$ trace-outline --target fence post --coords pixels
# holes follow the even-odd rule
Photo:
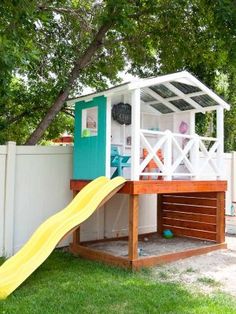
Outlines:
[[[232,168],[231,173],[231,188],[232,202],[236,202],[236,181],[235,183],[236,177],[236,153],[234,150],[231,155],[232,157],[231,170]]]
[[[5,205],[5,182],[6,162],[6,146],[4,145],[5,146],[0,146],[0,256],[3,256],[4,254],[4,217],[5,209],[4,211]]]
[[[16,142],[7,142],[7,148],[6,165],[5,188],[5,221],[4,244],[4,255],[9,256],[13,255],[14,251],[14,207],[15,185],[15,171],[16,149]]]

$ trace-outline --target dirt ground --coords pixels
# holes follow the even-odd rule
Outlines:
[[[215,251],[210,253],[181,260],[160,266],[153,267],[151,271],[153,276],[158,280],[173,282],[180,282],[185,284],[191,289],[208,293],[217,290],[227,292],[235,296],[236,296],[236,236],[226,236],[226,241],[228,245],[228,249]],[[197,240],[186,238],[182,238],[174,237],[171,241],[157,235],[155,235],[141,241],[139,241],[140,256],[145,256],[156,255],[165,253],[178,251],[190,248],[196,248],[200,246],[205,246],[211,244],[211,242]],[[128,244],[127,240],[123,240],[119,241],[102,242],[89,245],[90,247],[110,253],[114,255],[124,256],[128,256]]]
[[[171,239],[166,239],[161,236],[152,234],[152,235],[146,236],[143,240],[139,240],[139,244],[140,256],[147,256],[163,254],[165,253],[181,251],[187,249],[196,248],[204,246],[211,245],[212,242],[202,240],[198,240],[186,238],[175,237]],[[115,241],[103,242],[91,244],[90,243],[89,247],[94,248],[98,250],[105,251],[114,255],[123,256],[128,256],[128,240],[123,240]]]
[[[186,284],[189,288],[207,293],[218,290],[224,291],[236,296],[236,236],[227,236],[226,241],[228,245],[228,249],[215,251],[210,253],[181,260],[160,266],[157,266],[152,269],[153,275],[159,280],[174,282],[180,282]],[[189,248],[192,248],[209,244],[209,242],[196,240],[185,238],[175,238],[168,240],[158,236],[149,238],[147,242],[139,242],[139,247],[143,250],[141,255],[156,255],[167,252],[172,252]],[[103,250],[115,255],[127,256],[128,252],[128,245],[127,241],[110,241],[112,242],[96,243],[89,246],[99,250]]]
[[[236,236],[227,236],[226,239],[228,246],[228,250],[220,250],[203,255],[182,260],[161,266],[154,267],[153,270],[154,276],[156,276],[159,280],[184,283],[191,288],[199,290],[205,293],[209,293],[218,290],[226,292],[236,296]]]

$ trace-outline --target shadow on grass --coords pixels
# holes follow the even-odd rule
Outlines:
[[[6,259],[4,258],[6,257],[0,257],[0,266],[3,264]]]
[[[19,288],[5,301],[0,301],[0,313],[10,314],[39,313],[120,313],[172,313],[176,314],[181,313],[236,313],[236,305],[232,298],[228,296],[219,294],[211,296],[197,295],[193,295],[186,289],[179,284],[167,283],[162,283],[152,280],[150,271],[142,271],[139,273],[133,273],[129,271],[111,267],[97,263],[75,258],[69,254],[58,251],[53,253],[47,261]]]

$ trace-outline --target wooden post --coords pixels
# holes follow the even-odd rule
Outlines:
[[[190,152],[190,156],[191,162],[193,166],[194,170],[194,174],[193,178],[194,180],[198,180],[199,178],[199,159],[200,155],[199,146],[199,137],[196,133],[194,136],[194,143],[192,148]]]
[[[106,165],[105,170],[106,168],[106,177],[109,178],[111,177],[110,158],[111,160],[111,98],[109,97],[107,97],[106,112]]]
[[[137,195],[130,195],[129,200],[129,239],[128,252],[129,260],[136,260],[138,257],[138,220],[139,200],[139,196]]]
[[[80,227],[78,227],[73,233],[73,245],[75,245],[75,246],[80,244]]]
[[[216,219],[216,242],[219,243],[224,243],[225,241],[225,192],[217,192],[217,200]]]
[[[190,160],[192,164],[194,169],[194,173],[195,173],[193,177],[194,180],[197,180],[199,176],[198,174],[199,170],[199,137],[196,133],[195,135],[195,123],[196,125],[195,116],[195,112],[191,111],[190,112],[190,127],[189,134],[194,137],[194,143],[192,148],[190,151]]]
[[[165,174],[164,176],[164,180],[171,180],[172,178],[172,173],[171,169],[172,163],[172,134],[170,130],[166,130],[165,132],[167,139],[164,146],[164,170]]]
[[[217,167],[219,171],[219,173],[217,177],[217,179],[220,179],[222,176],[222,166],[223,162],[224,144],[224,110],[223,108],[219,106],[216,111],[217,125],[217,139],[219,143],[219,145],[217,149]]]
[[[80,225],[73,233],[73,241],[72,239],[73,246],[79,245],[80,243]],[[73,199],[77,194],[78,193],[80,192],[78,191],[73,191]]]
[[[132,91],[131,98],[132,112],[131,137],[131,180],[139,180],[140,158],[140,89],[136,89]]]
[[[163,221],[162,204],[162,196],[163,195],[159,194],[157,196],[157,232],[158,234],[162,234],[163,230]]]
[[[191,135],[195,135],[195,123],[196,125],[195,117],[195,113],[194,111],[190,111],[190,125],[189,134]]]

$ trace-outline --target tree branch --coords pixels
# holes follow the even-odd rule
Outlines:
[[[54,12],[60,14],[69,14],[78,18],[81,23],[82,28],[85,30],[90,31],[94,31],[94,29],[91,24],[89,24],[85,17],[89,15],[91,21],[91,16],[93,15],[89,12],[80,8],[81,9],[75,9],[66,7],[56,8],[51,6],[42,5],[42,4],[37,6],[40,11],[45,11]]]
[[[39,4],[38,7],[39,10],[46,11],[54,11],[60,13],[64,13],[80,15],[90,14],[91,16],[91,12],[89,12],[81,8],[77,9],[73,8],[65,7],[56,8],[51,6],[47,6],[42,4]]]
[[[0,127],[0,130],[2,130],[6,129],[12,125],[13,124],[19,121],[23,118],[27,116],[32,116],[32,113],[39,110],[40,109],[45,109],[45,107],[41,106],[43,107],[36,106],[38,107],[33,108],[32,107],[30,111],[28,110],[23,111],[23,112],[16,116],[12,117],[11,117],[7,120],[5,122],[6,127]]]
[[[62,112],[68,115],[73,118],[75,118],[75,116],[72,112],[74,111],[70,110],[72,111],[67,111],[69,110],[65,108],[61,110]]]
[[[103,44],[104,39],[106,34],[111,27],[114,22],[113,18],[108,20],[110,21],[105,22],[99,29],[92,42],[84,52],[81,57],[80,57],[75,61],[71,72],[68,78],[66,87],[60,91],[55,101],[45,116],[39,124],[35,131],[34,131],[26,142],[26,145],[35,145],[42,136],[45,131],[52,121],[62,108],[69,95],[70,90],[73,86],[76,80],[83,69],[87,66],[98,50]]]

